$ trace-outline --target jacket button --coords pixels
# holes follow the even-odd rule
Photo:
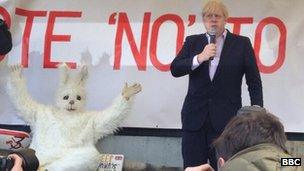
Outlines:
[[[212,99],[208,99],[208,102],[212,102]]]

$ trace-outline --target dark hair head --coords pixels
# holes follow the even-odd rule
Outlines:
[[[286,152],[287,152],[285,144],[287,140],[284,130],[284,128],[282,124],[277,117],[270,113],[264,108],[256,106],[245,106],[239,110],[236,116],[230,120],[230,121],[226,126],[222,134],[213,144],[216,149],[218,156],[223,157],[226,161],[235,154],[240,151],[244,149],[258,144],[265,143],[271,143],[276,145]]]

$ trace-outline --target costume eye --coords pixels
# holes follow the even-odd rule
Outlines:
[[[67,95],[63,97],[64,100],[68,100],[69,98],[69,96]]]
[[[79,100],[81,100],[81,96],[77,95],[77,100],[81,101]]]

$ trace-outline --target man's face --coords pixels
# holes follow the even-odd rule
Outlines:
[[[217,12],[211,13],[207,12],[203,14],[203,22],[208,33],[209,32],[211,31],[213,27],[215,28],[217,32],[217,36],[218,36],[224,32],[227,19],[224,17],[223,13],[219,12]]]

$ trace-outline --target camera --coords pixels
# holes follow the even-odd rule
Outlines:
[[[14,163],[13,159],[9,158],[5,156],[0,156],[0,171],[10,171],[12,168],[14,164]]]
[[[9,153],[12,154],[17,154],[23,160],[22,165],[23,170],[26,171],[37,171],[37,170],[39,167],[39,161],[35,154],[35,151],[31,149],[21,149],[23,150],[13,151]],[[0,154],[0,171],[10,171],[14,165],[14,160],[6,156],[1,156]]]

